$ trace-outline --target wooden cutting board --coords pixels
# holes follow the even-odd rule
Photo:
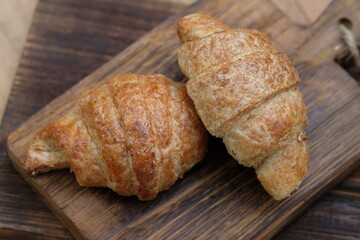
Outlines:
[[[102,239],[129,238],[211,238],[250,237],[269,238],[279,231],[328,189],[337,183],[360,164],[360,87],[339,65],[334,62],[337,46],[341,44],[337,22],[340,17],[346,16],[352,20],[354,25],[353,29],[358,29],[360,3],[354,0],[334,1],[332,5],[316,23],[308,27],[301,27],[293,24],[271,2],[259,0],[254,1],[215,0],[199,2],[180,14],[166,21],[64,94],[52,102],[32,117],[8,138],[8,150],[15,167],[24,177],[41,195],[52,210],[77,238]],[[253,27],[261,30],[271,38],[279,50],[289,55],[299,72],[302,82],[300,86],[309,112],[310,125],[307,129],[309,138],[310,160],[309,172],[300,189],[290,198],[280,202],[273,201],[261,187],[257,180],[253,170],[241,167],[228,155],[220,140],[212,139],[209,146],[209,152],[205,160],[196,166],[189,172],[168,191],[162,193],[152,202],[140,202],[134,197],[120,197],[108,189],[92,188],[83,188],[77,185],[74,176],[67,170],[57,171],[34,178],[27,177],[22,170],[25,149],[34,132],[46,123],[64,114],[84,92],[98,85],[108,77],[116,74],[128,72],[145,73],[160,72],[178,81],[183,77],[177,65],[176,54],[179,44],[176,36],[175,21],[182,15],[198,11],[205,12],[221,19],[228,24],[235,27]]]

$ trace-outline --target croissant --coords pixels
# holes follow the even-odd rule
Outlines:
[[[117,193],[124,196],[137,195],[140,200],[153,200],[159,192],[167,189],[174,184],[177,179],[182,177],[184,173],[190,169],[204,157],[207,144],[207,132],[197,115],[191,100],[186,93],[185,84],[173,81],[160,74],[149,75],[125,74],[111,78],[106,83],[82,97],[74,109],[65,116],[48,124],[37,132],[34,136],[27,151],[24,167],[26,172],[33,175],[51,170],[70,167],[74,173],[79,184],[83,186],[107,186]]]
[[[286,56],[277,52],[267,37],[255,29],[233,29],[216,19],[204,14],[195,13],[181,18],[178,22],[178,37],[183,44],[178,53],[178,62],[182,71],[189,79],[186,85],[187,91],[194,103],[197,112],[208,131],[213,135],[222,139],[229,153],[242,165],[255,168],[257,176],[264,188],[274,199],[279,200],[287,197],[299,186],[307,171],[308,161],[308,153],[304,129],[307,125],[307,113],[301,94],[298,89],[298,84],[300,80],[296,71]]]

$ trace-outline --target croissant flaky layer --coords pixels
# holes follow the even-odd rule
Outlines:
[[[230,154],[241,164],[255,168],[258,178],[266,190],[277,200],[285,198],[298,187],[306,174],[308,162],[308,153],[306,145],[306,138],[303,131],[307,124],[307,112],[301,95],[297,86],[300,80],[296,71],[287,57],[283,54],[277,52],[268,38],[257,30],[251,29],[233,29],[216,19],[204,14],[195,13],[181,18],[178,22],[178,33],[180,41],[184,42],[178,53],[178,60],[180,68],[189,79],[186,86],[188,94],[194,102],[196,110],[205,126],[212,135],[222,138]]]
[[[196,114],[192,101],[188,96],[184,84],[174,82],[162,75],[148,75],[126,74],[112,78],[103,85],[84,96],[73,110],[64,117],[52,122],[36,133],[29,146],[25,162],[25,170],[32,175],[54,169],[70,167],[76,176],[78,183],[83,186],[106,186],[123,196],[137,195],[140,200],[153,200],[160,191],[168,189],[180,177],[204,157],[207,144],[207,133],[202,123]]]

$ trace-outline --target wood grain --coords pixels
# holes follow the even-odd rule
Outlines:
[[[42,107],[100,66],[168,17],[181,10],[192,1],[150,0],[107,0],[105,5],[103,0],[92,0],[90,4],[87,0],[39,0],[33,20],[20,62],[0,129],[0,239],[24,239],[26,235],[30,239],[38,238],[71,239],[71,234],[48,209],[40,198],[13,168],[6,150],[6,139],[9,133]]]
[[[359,195],[358,191],[351,190],[344,188],[344,184],[340,184],[336,189],[334,189],[324,196],[318,203],[313,206],[300,217],[296,220],[280,234],[275,239],[292,239],[296,240],[309,239],[357,239],[360,235],[360,229],[355,227],[359,225],[360,208],[358,206],[360,196]],[[359,179],[359,170],[348,179],[354,178]]]
[[[209,157],[168,191],[162,194],[153,202],[142,203],[130,198],[122,198],[105,189],[90,189],[78,187],[72,176],[65,171],[59,171],[33,179],[26,178],[41,194],[52,209],[78,238],[115,238],[122,237],[135,238],[140,236],[153,238],[216,237],[252,237],[267,238],[275,234],[293,219],[326,190],[338,182],[358,164],[360,136],[350,133],[360,131],[360,127],[356,118],[360,117],[359,106],[360,95],[358,85],[337,65],[333,62],[334,48],[339,39],[334,29],[335,23],[329,17],[344,15],[357,17],[355,12],[359,10],[359,2],[349,1],[344,4],[336,4],[312,27],[304,29],[289,24],[285,17],[271,3],[262,1],[242,2],[228,0],[224,2],[214,1],[197,4],[186,12],[202,10],[222,19],[229,24],[235,26],[252,26],[260,29],[269,35],[275,42],[279,49],[291,56],[303,81],[301,87],[308,107],[311,126],[308,130],[311,162],[310,171],[300,191],[296,192],[293,197],[281,202],[276,202],[270,199],[258,184],[252,171],[239,166],[227,155],[225,150],[219,142],[215,140],[210,147]],[[14,161],[15,166],[21,173],[21,162],[27,142],[36,129],[52,119],[42,117],[51,113],[54,117],[62,115],[84,91],[84,86],[88,88],[97,85],[98,81],[112,74],[130,71],[141,73],[160,72],[179,80],[182,76],[176,64],[176,50],[177,46],[173,18],[158,27],[66,93],[35,115],[9,138],[9,149]],[[329,31],[320,49],[312,49],[311,45]]]
[[[146,20],[133,23],[133,17],[125,14],[121,7],[115,7],[125,1],[111,0],[112,10],[101,8],[102,1],[94,1],[92,7],[101,9],[97,15],[83,15],[83,11],[87,12],[88,0],[77,0],[75,4],[69,4],[69,1],[56,1],[40,0],[36,15],[41,16],[32,26],[15,82],[2,126],[0,128],[0,207],[0,238],[7,238],[2,233],[12,228],[10,239],[36,238],[34,234],[48,238],[66,239],[71,238],[67,232],[48,211],[36,195],[11,167],[5,149],[4,140],[8,133],[41,107],[80,79],[130,43],[129,41],[123,41],[121,36],[115,41],[107,35],[102,36],[101,32],[111,32],[116,25],[105,23],[110,22],[119,15],[123,15],[122,24],[127,26],[128,31],[145,33],[147,26]],[[360,172],[359,170],[324,197],[304,214],[278,235],[277,239],[353,239],[359,236],[359,214],[355,215],[360,210],[360,198],[357,194],[360,188]],[[141,20],[153,14],[154,9],[148,6],[142,7],[144,1],[132,0],[129,11]],[[165,19],[167,14],[171,14],[181,10],[184,5],[176,1],[156,1],[162,11],[167,11],[162,15]],[[66,28],[55,29],[59,38],[44,38],[40,41],[41,36],[51,36],[54,32],[49,23],[58,23],[68,18],[72,19],[66,22],[70,25]],[[66,64],[69,59],[81,59],[87,51],[92,57],[92,63],[74,65]],[[83,28],[80,34],[75,31],[74,37],[69,38],[65,48],[55,48],[54,46],[62,45],[63,38],[69,33],[68,29],[77,29],[80,24]],[[95,52],[95,44],[99,41],[103,43],[99,46],[110,45],[111,52],[104,47]],[[57,76],[58,81],[50,86],[47,80],[54,78],[54,73],[61,74]],[[87,31],[82,24],[85,20],[92,31]],[[88,45],[80,52],[75,46],[81,46]],[[71,16],[81,15],[82,18],[71,18]],[[331,32],[337,32],[334,26]],[[172,7],[167,2],[175,3]],[[352,2],[344,2],[348,6]],[[336,21],[337,14],[332,20]],[[26,102],[26,107],[21,106]],[[161,21],[160,17],[155,21]],[[68,11],[63,11],[64,7]],[[87,41],[83,41],[84,37]],[[41,71],[41,75],[37,72]]]

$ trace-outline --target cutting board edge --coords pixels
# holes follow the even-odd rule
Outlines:
[[[30,177],[24,170],[20,160],[14,155],[12,151],[9,150],[9,147],[7,143],[7,149],[9,156],[11,160],[11,163],[14,168],[29,185],[40,197],[45,204],[62,224],[67,228],[76,239],[81,240],[87,240],[84,236],[80,234],[81,230],[76,227],[76,224],[71,224],[72,221],[71,221],[65,213],[60,210],[62,209],[58,207],[58,206],[40,186],[37,182],[35,178]]]
[[[56,209],[54,210],[52,207],[54,206],[48,206],[50,205],[46,202],[49,200],[46,199],[46,193],[41,193],[43,192],[39,191],[40,195],[45,198],[45,202],[50,209],[52,210],[58,217]],[[40,190],[39,186],[36,186],[36,183],[33,183],[37,180],[28,179],[30,180],[26,180],[30,183],[30,185],[34,184],[35,185],[35,189],[37,192],[39,188]],[[67,227],[67,229],[69,225],[60,218],[60,219]],[[12,156],[11,155],[13,155],[12,151],[10,155],[12,161],[14,160]],[[281,226],[281,230],[282,229],[289,223],[287,223],[283,225],[285,226]],[[305,211],[306,207],[304,210],[299,211],[299,215],[301,212]],[[23,175],[21,172],[22,172],[22,168],[20,171],[20,174]],[[105,64],[100,67],[100,68],[107,64],[106,62]],[[19,164],[21,163],[21,162],[18,158]],[[70,230],[73,234],[74,234],[74,232]],[[17,170],[18,171],[19,171],[15,166],[14,166]],[[53,201],[51,199],[48,201]],[[17,159],[16,156],[15,159]],[[320,194],[319,198],[321,196]],[[297,217],[298,215],[298,214],[296,215]],[[12,163],[15,164],[17,163]],[[45,196],[42,195],[44,194]],[[83,238],[78,238],[81,239]],[[53,101],[55,101],[54,99]],[[324,191],[326,191],[325,189]],[[274,234],[276,234],[275,232]]]
[[[196,1],[182,11],[178,13],[167,18],[154,28],[149,31],[127,47],[122,51],[118,53],[109,60],[100,66],[94,71],[87,75],[74,85],[53,99],[44,106],[34,113],[27,119],[22,123],[13,131],[9,135],[6,142],[12,142],[15,134],[22,132],[25,125],[38,115],[46,111],[47,108],[66,96],[70,92],[74,89],[80,88],[79,86],[86,83],[86,79],[91,78],[98,78],[99,80],[95,83],[91,83],[87,90],[84,90],[84,94],[89,91],[94,87],[101,82],[105,82],[113,74],[115,75],[116,70],[113,70],[119,67],[118,59],[121,56],[138,48],[138,45],[147,38],[151,38],[155,31],[159,31],[167,25],[171,20],[179,18],[191,12],[192,7],[196,7],[198,5],[203,1]]]
[[[273,237],[280,232],[294,220],[299,216],[305,211],[324,194],[339,183],[357,169],[360,165],[360,150],[357,155],[353,156],[348,162],[354,163],[354,168],[342,168],[345,170],[339,174],[338,173],[338,177],[323,188],[317,188],[321,190],[315,192],[315,194],[308,198],[299,208],[295,208],[295,214],[291,215],[291,217],[286,219],[286,221],[281,221],[281,223],[277,224],[277,228],[272,228],[266,227],[263,231],[256,235],[255,239],[268,239]],[[15,169],[26,181],[30,186],[41,198],[45,204],[51,211],[61,222],[73,235],[76,239],[81,240],[87,239],[85,235],[81,235],[81,230],[76,227],[76,224],[72,223],[72,222],[64,212],[63,213],[54,200],[50,198],[48,194],[43,190],[37,182],[36,179],[31,177],[26,173],[21,165],[21,161],[9,150],[8,144],[7,147],[12,164]]]
[[[357,155],[353,157],[349,160],[348,161],[354,162],[354,168],[344,168],[345,170],[334,180],[330,181],[330,183],[324,187],[319,191],[306,200],[303,201],[304,204],[300,206],[300,208],[295,212],[297,213],[293,215],[289,218],[277,225],[279,228],[274,231],[270,230],[267,233],[267,228],[263,231],[259,233],[256,237],[257,238],[266,240],[267,239],[271,238],[275,236],[279,233],[293,221],[309,208],[312,204],[319,200],[322,196],[333,188],[337,185],[343,180],[357,170],[360,166],[360,150]]]

